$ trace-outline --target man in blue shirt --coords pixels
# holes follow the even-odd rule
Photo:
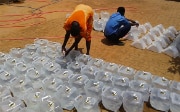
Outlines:
[[[123,7],[119,7],[117,10],[117,12],[111,15],[109,19],[106,24],[104,32],[104,36],[110,41],[113,43],[120,45],[124,45],[123,44],[119,39],[123,37],[130,31],[132,25],[133,27],[134,25],[138,26],[140,25],[133,20],[125,18],[124,13],[125,15],[125,8]]]

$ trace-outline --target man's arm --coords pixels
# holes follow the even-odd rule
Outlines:
[[[140,24],[135,21],[131,19],[129,19],[125,18],[130,22],[131,26],[140,26],[138,25]]]
[[[80,36],[78,37],[77,38],[76,36],[75,41],[71,46],[65,53],[65,56],[67,56],[72,49],[76,46],[77,46],[80,41],[82,37]]]
[[[62,47],[62,51],[65,51],[66,53],[66,48],[65,47],[67,43],[67,42],[69,39],[70,35],[70,31],[66,31],[65,37]]]

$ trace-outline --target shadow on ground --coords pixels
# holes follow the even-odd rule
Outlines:
[[[175,73],[179,73],[180,75],[180,57],[176,58],[171,58],[173,59],[168,62],[170,62],[172,66],[168,68],[168,72]]]
[[[115,45],[120,46],[124,46],[124,44],[121,40],[121,43],[117,44],[119,43],[115,43],[109,42],[106,38],[102,38],[104,39],[101,39],[101,42],[106,45],[111,46]]]

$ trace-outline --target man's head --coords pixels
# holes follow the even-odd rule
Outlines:
[[[77,21],[73,21],[71,24],[71,30],[70,28],[71,35],[75,37],[79,35],[80,33],[80,26],[78,22]]]
[[[125,8],[123,7],[118,7],[117,12],[119,12],[123,17],[125,13]]]

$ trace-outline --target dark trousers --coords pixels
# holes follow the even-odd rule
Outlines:
[[[121,38],[125,36],[130,30],[131,29],[131,25],[129,24],[125,26],[119,28],[116,33],[109,35],[105,35],[106,38],[111,41],[117,41]]]

